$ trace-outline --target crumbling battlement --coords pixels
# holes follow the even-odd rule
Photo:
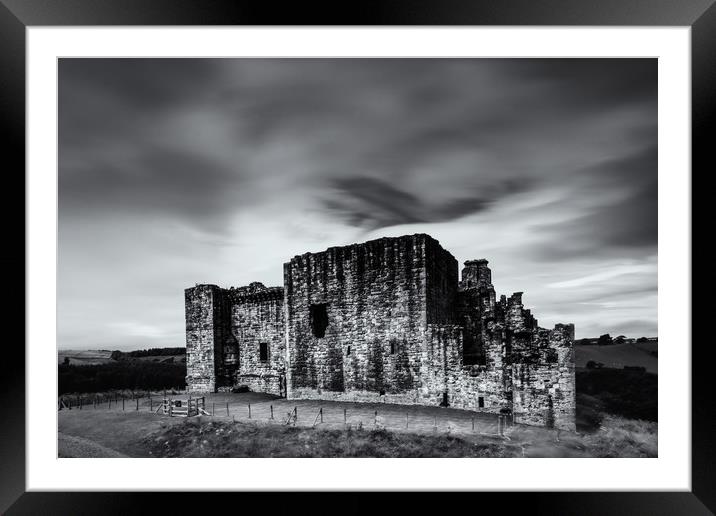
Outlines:
[[[574,360],[573,353],[574,325],[558,325],[552,330],[540,328],[530,310],[523,307],[521,291],[497,299],[487,259],[466,261],[459,279],[457,260],[428,234],[417,234],[383,239],[297,255],[284,265],[284,287],[268,287],[256,282],[244,287],[223,289],[215,285],[199,285],[185,292],[187,331],[187,387],[193,391],[212,391],[246,384],[250,389],[293,398],[369,401],[448,406],[497,413],[511,410],[517,422],[574,430],[575,417]]]

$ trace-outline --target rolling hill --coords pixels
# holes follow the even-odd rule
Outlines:
[[[658,374],[658,358],[650,352],[656,352],[657,347],[656,343],[640,343],[636,344],[629,343],[619,344],[601,346],[595,345],[575,345],[575,361],[577,367],[586,367],[587,362],[591,360],[597,362],[603,363],[604,367],[621,369],[625,366],[641,366],[646,368],[647,372]]]
[[[113,361],[111,358],[112,351],[108,350],[58,350],[58,363],[64,363],[65,357],[69,358],[71,365],[92,365],[108,363]]]

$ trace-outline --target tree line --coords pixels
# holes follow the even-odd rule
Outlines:
[[[118,351],[118,350],[113,351],[110,357],[114,360],[120,360],[127,357],[136,358],[152,356],[168,356],[181,355],[186,353],[186,347],[169,347],[167,348],[152,348],[140,350],[136,350],[127,352]]]
[[[72,365],[64,363],[58,365],[58,386],[59,394],[72,393],[100,392],[113,389],[126,389],[141,390],[173,388],[185,388],[186,365],[182,363],[161,363],[149,361],[114,361],[108,363],[88,365]]]

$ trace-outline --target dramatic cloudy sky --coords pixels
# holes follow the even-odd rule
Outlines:
[[[184,345],[183,289],[200,282],[239,286],[253,281],[282,285],[282,264],[295,254],[381,237],[426,231],[459,259],[488,258],[498,293],[525,292],[523,299],[544,326],[574,321],[578,337],[612,334],[655,335],[657,331],[657,60],[455,59],[216,59],[188,60],[62,59],[59,66],[59,226],[58,347],[122,349]]]

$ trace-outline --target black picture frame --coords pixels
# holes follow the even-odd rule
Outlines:
[[[3,313],[9,333],[3,351],[4,365],[0,379],[4,401],[0,448],[0,512],[11,514],[153,513],[149,498],[161,497],[161,512],[184,512],[199,508],[206,512],[241,499],[241,506],[279,510],[289,507],[320,513],[339,506],[352,513],[371,511],[383,500],[375,500],[376,494],[346,494],[338,502],[323,494],[306,502],[307,493],[297,494],[298,501],[268,502],[273,495],[251,493],[191,495],[176,493],[91,493],[25,492],[25,412],[33,409],[25,405],[25,349],[16,343],[24,336],[24,293],[25,267],[25,226],[15,222],[20,211],[8,200],[24,198],[25,144],[25,29],[32,26],[133,25],[496,25],[538,25],[691,26],[692,45],[692,192],[698,193],[702,177],[715,170],[709,135],[713,133],[716,95],[716,0],[541,0],[506,0],[489,2],[478,0],[410,0],[379,3],[339,3],[299,2],[279,7],[267,2],[171,0],[0,0],[0,123],[4,153],[6,198],[2,205],[6,247],[1,257],[6,271]],[[711,382],[712,354],[708,340],[692,348],[692,490],[688,492],[553,492],[454,494],[449,506],[506,507],[535,514],[712,514],[716,509],[716,436]],[[446,508],[443,501],[427,500],[423,494],[413,494],[400,502],[402,511],[424,510],[437,503]],[[697,303],[693,297],[692,320],[708,321],[709,303]],[[712,269],[693,263],[691,272],[699,274],[699,286],[712,279]],[[692,328],[685,328],[683,334],[697,340]],[[694,228],[705,219],[692,216]],[[54,295],[52,286],[48,286],[48,295]]]

